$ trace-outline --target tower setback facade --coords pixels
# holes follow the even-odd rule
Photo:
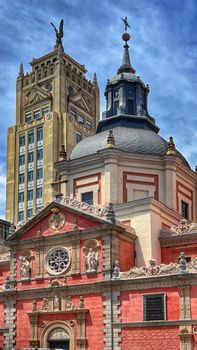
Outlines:
[[[58,155],[62,145],[64,145],[64,155],[70,156],[71,151],[74,147],[83,137],[88,136],[95,132],[99,117],[99,90],[95,74],[92,82],[87,80],[85,76],[86,71],[85,67],[77,62],[63,51],[63,46],[59,45],[50,53],[37,59],[33,59],[31,63],[32,72],[28,73],[24,73],[22,63],[20,66],[16,87],[16,125],[8,128],[7,165],[7,184],[6,207],[6,219],[16,224],[20,223],[29,218],[44,204],[51,200],[54,195],[51,185],[56,179],[53,163],[58,160]]]

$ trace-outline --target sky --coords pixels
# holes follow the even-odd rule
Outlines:
[[[101,112],[105,110],[104,91],[107,79],[115,75],[121,62],[123,49],[123,42],[121,38],[124,28],[121,17],[128,17],[132,39],[129,43],[132,64],[136,71],[146,84],[150,84],[149,105],[149,113],[156,119],[156,123],[160,128],[160,135],[167,139],[172,135],[177,149],[183,153],[193,169],[197,163],[197,40],[197,0],[191,0],[69,0],[0,0],[0,217],[4,218],[5,204],[7,128],[15,123],[15,86],[20,62],[24,63],[24,71],[30,71],[29,63],[33,58],[37,58],[53,50],[55,42],[55,36],[50,21],[57,26],[62,18],[64,19],[64,51],[80,63],[85,65],[88,71],[87,78],[92,79],[93,73],[96,72],[100,89],[101,99]]]

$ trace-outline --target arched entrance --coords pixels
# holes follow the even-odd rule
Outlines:
[[[46,325],[46,326],[43,331],[41,337],[40,347],[42,348],[53,349],[74,350],[75,346],[73,345],[75,344],[74,339],[74,331],[73,329],[68,322],[60,321],[53,321]]]
[[[48,348],[53,349],[61,349],[68,350],[70,349],[69,342],[70,344],[69,336],[66,330],[62,328],[59,327],[54,329],[50,332],[47,340],[48,344]]]

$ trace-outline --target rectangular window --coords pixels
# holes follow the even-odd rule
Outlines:
[[[18,213],[18,221],[20,222],[24,221],[24,213],[25,212],[21,211],[19,212]]]
[[[39,141],[43,140],[43,127],[41,127],[37,129],[37,141]]]
[[[165,313],[166,315],[165,308],[165,294],[151,294],[147,295],[143,295],[143,315],[144,321],[164,320],[165,320]]]
[[[70,113],[72,117],[74,117],[75,120],[77,116],[77,113],[75,109],[71,108]]]
[[[84,117],[82,115],[78,115],[78,122],[84,124]]]
[[[42,160],[43,158],[43,149],[41,148],[42,149],[38,149],[37,152],[37,160]]]
[[[24,174],[19,174],[19,184],[23,184],[24,182],[25,177]]]
[[[19,165],[24,165],[25,163],[25,155],[20,155],[19,158]]]
[[[41,115],[40,114],[40,110],[36,110],[35,112],[34,110],[34,119],[39,119]]]
[[[27,212],[27,218],[31,218],[33,215],[33,209],[31,208],[32,209],[28,209]]]
[[[26,113],[25,116],[25,121],[28,122],[26,123],[31,122],[32,118],[32,114],[29,112],[30,113]]]
[[[88,129],[92,129],[92,122],[91,122],[88,120],[86,120],[86,126]]]
[[[183,201],[181,201],[181,211],[182,215],[185,219],[189,219],[189,204]]]
[[[50,107],[46,106],[42,108],[42,115],[45,115],[49,113],[49,108]]]
[[[29,144],[34,143],[34,130],[30,130],[28,133],[28,142]]]
[[[33,181],[33,171],[29,171],[28,174],[28,182]]]
[[[42,179],[43,175],[43,169],[42,168],[38,168],[37,171],[37,179]]]
[[[33,152],[29,152],[28,155],[28,162],[31,163],[34,161],[34,153]]]
[[[25,146],[25,135],[20,135],[19,140],[19,145],[20,147]]]
[[[76,132],[76,143],[79,143],[82,139],[82,133],[81,133],[77,131]]]
[[[19,203],[24,202],[24,192],[20,192],[18,195],[18,201]]]
[[[93,192],[85,192],[87,193],[83,193],[81,196],[81,201],[84,202],[89,203],[87,204],[93,205]]]
[[[33,200],[33,190],[28,190],[27,195],[27,199],[28,201]]]
[[[42,188],[40,187],[41,188],[37,188],[36,191],[36,198],[42,198]]]

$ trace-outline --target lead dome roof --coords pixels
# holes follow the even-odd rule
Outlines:
[[[148,155],[163,156],[166,154],[167,141],[163,139],[160,135],[151,130],[133,128],[121,127],[117,127],[113,129],[115,141],[115,148],[125,152],[140,154]],[[107,138],[110,131],[106,130],[91,136],[87,137],[77,144],[73,150],[70,158],[71,160],[92,155],[103,149],[107,148]],[[176,150],[178,156],[183,162],[186,166],[190,167],[188,163],[181,153]]]

